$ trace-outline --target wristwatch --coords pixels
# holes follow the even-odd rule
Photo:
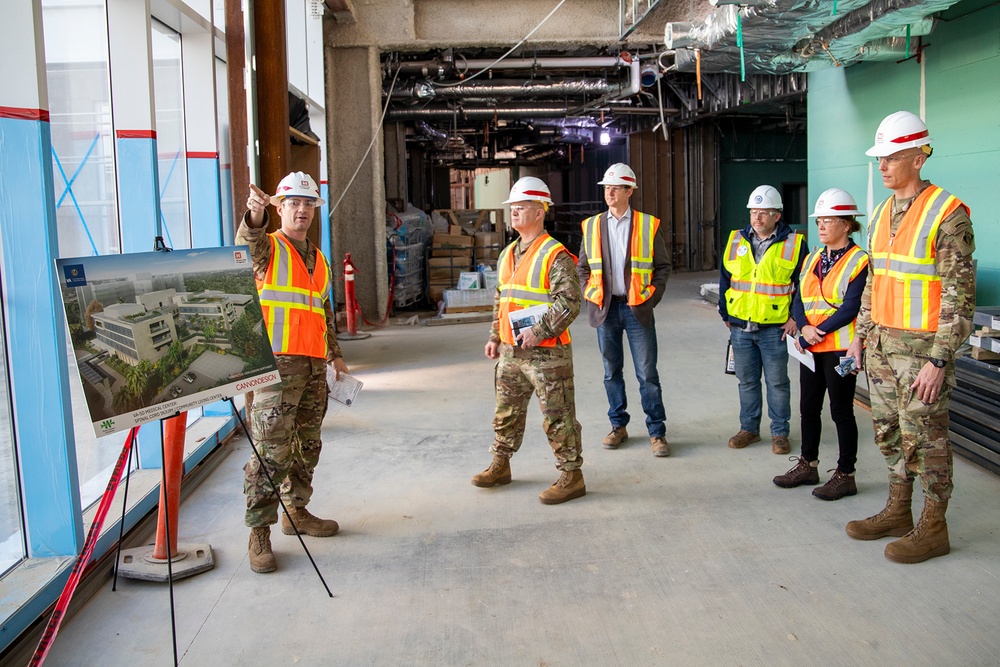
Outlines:
[[[928,360],[934,367],[939,368],[944,368],[947,362],[945,360],[936,358],[929,358]]]

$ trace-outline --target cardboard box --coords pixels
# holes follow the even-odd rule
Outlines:
[[[484,271],[479,271],[480,275],[480,283],[484,289],[492,291],[496,289],[498,284],[497,271]]]
[[[430,283],[448,283],[449,287],[453,286],[458,283],[460,277],[465,269],[457,268],[452,269],[448,268],[432,268],[430,271]]]
[[[470,236],[462,234],[433,234],[432,246],[436,248],[452,248],[463,249],[472,247],[474,239]]]
[[[477,290],[481,288],[480,279],[480,274],[477,272],[462,272],[459,276],[457,286],[459,290]]]
[[[432,269],[448,269],[458,271],[468,271],[471,266],[471,262],[468,258],[458,257],[453,258],[445,257],[433,257],[429,259],[429,267]]]

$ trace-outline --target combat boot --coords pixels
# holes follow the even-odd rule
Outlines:
[[[913,483],[912,480],[904,483],[890,483],[889,497],[885,508],[877,514],[864,520],[857,520],[849,522],[846,527],[847,534],[854,539],[865,540],[873,540],[888,536],[901,537],[913,530],[913,524],[911,510],[911,502]]]
[[[884,552],[887,559],[901,563],[921,563],[931,558],[946,555],[951,551],[945,515],[949,501],[938,501],[925,497],[923,511],[915,528],[903,537],[887,545]]]
[[[551,486],[539,495],[540,501],[544,504],[558,504],[586,495],[586,489],[583,476],[581,470],[578,469],[570,471],[563,471],[558,480]]]
[[[258,573],[267,573],[276,570],[276,560],[272,551],[270,539],[270,527],[265,526],[263,527],[255,527],[251,529],[248,548],[250,566],[253,572]]]
[[[493,460],[488,468],[482,472],[473,476],[471,481],[473,485],[483,488],[489,488],[500,485],[505,485],[510,483],[512,478],[511,474],[509,458],[499,455],[494,455]]]
[[[335,520],[318,518],[313,515],[305,508],[287,507],[288,514],[282,514],[282,532],[286,535],[294,535],[296,526],[300,534],[318,537],[326,537],[334,535],[339,531],[339,525]]]

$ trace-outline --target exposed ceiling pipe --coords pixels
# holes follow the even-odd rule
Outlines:
[[[419,109],[390,109],[386,114],[386,120],[391,121],[445,119],[459,118],[469,120],[515,119],[526,118],[558,118],[565,117],[570,111],[568,107],[564,106],[553,107],[549,106],[518,106],[514,107],[466,107],[458,109],[438,107],[427,107]]]
[[[580,57],[512,58],[505,59],[496,64],[494,59],[466,59],[460,55],[456,57],[461,60],[462,72],[482,69],[493,65],[493,70],[502,70],[571,69],[586,69],[619,67],[629,64],[620,56]],[[402,73],[418,72],[426,76],[439,76],[448,73],[455,73],[457,66],[454,57],[413,61],[402,61],[388,65],[391,74],[396,68]]]
[[[614,83],[601,79],[580,79],[549,82],[545,81],[477,81],[446,87],[436,87],[426,82],[418,82],[408,86],[398,87],[391,94],[391,99],[460,99],[473,97],[484,98],[508,98],[539,97],[622,94],[636,87],[631,77],[627,83]]]

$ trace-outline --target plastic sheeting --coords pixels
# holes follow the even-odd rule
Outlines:
[[[832,12],[833,3],[819,0],[770,0],[755,7],[720,6],[701,22],[692,25],[676,24],[667,30],[676,46],[680,40],[702,50],[701,66],[704,72],[737,72],[740,67],[740,52],[736,45],[737,19],[739,14],[743,34],[746,69],[750,72],[782,74],[795,71],[805,71],[850,64],[866,59],[884,58],[898,49],[896,41],[884,42],[886,38],[904,38],[909,25],[911,38],[930,33],[933,25],[930,15],[956,4],[957,0],[840,0],[836,16]],[[694,58],[683,57],[679,51],[675,64],[680,71],[695,71]]]

